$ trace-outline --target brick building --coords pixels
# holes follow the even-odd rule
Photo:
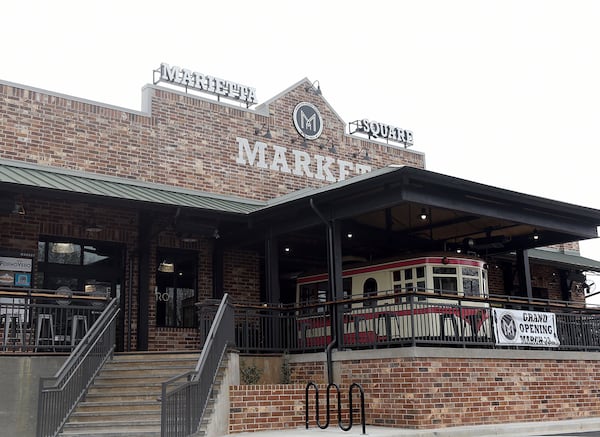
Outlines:
[[[117,351],[197,350],[199,342],[195,304],[228,293],[237,305],[290,305],[300,299],[295,279],[310,273],[329,273],[326,301],[346,298],[341,271],[349,267],[433,254],[443,260],[460,252],[480,261],[488,295],[552,302],[583,304],[586,290],[584,271],[600,270],[600,263],[579,256],[577,241],[596,237],[600,211],[505,190],[427,171],[424,154],[412,148],[412,132],[374,121],[343,122],[315,85],[305,78],[264,103],[257,104],[252,88],[162,64],[155,84],[144,86],[141,112],[0,81],[0,184],[2,214],[0,218],[0,258],[8,275],[4,289],[63,290],[106,293],[118,299]],[[423,357],[419,355],[363,359],[366,367],[381,368],[384,375],[402,367],[405,379],[414,379],[403,407],[414,412],[400,415],[385,410],[383,394],[370,421],[391,426],[430,427],[437,424],[452,425],[474,410],[408,400],[431,397],[435,390],[420,380],[424,373],[436,372],[442,375],[473,374],[468,356]],[[304,382],[302,363],[312,362],[319,382],[326,383],[328,373],[320,355],[293,359],[292,373],[298,382]],[[365,370],[348,370],[356,363],[342,359],[336,368],[340,379],[348,383],[350,373],[377,394],[378,376],[364,376]],[[505,355],[486,381],[503,381],[516,361]],[[547,409],[522,420],[572,417],[568,413]],[[15,273],[5,264],[15,260],[30,263],[31,268]],[[482,414],[506,404],[490,395],[490,404],[477,407]],[[532,372],[553,373],[557,362],[552,361],[535,368]],[[590,415],[600,415],[600,408],[590,393]],[[501,422],[500,414],[482,416],[481,423]],[[574,367],[589,365],[590,356],[580,361],[569,356]],[[589,374],[583,384],[595,383]],[[489,369],[488,361],[477,364]],[[555,399],[552,408],[560,410]]]

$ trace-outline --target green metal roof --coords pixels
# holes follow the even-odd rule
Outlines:
[[[154,204],[169,205],[221,212],[241,214],[247,214],[264,206],[264,202],[211,194],[198,191],[114,177],[12,161],[0,160],[0,184],[13,184],[73,193],[127,200]]]
[[[600,261],[595,260],[577,255],[564,253],[556,251],[544,249],[528,249],[528,256],[531,258],[547,262],[549,264],[561,266],[566,266],[578,269],[584,271],[589,271],[600,272]]]

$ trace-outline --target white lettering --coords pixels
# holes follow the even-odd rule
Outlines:
[[[259,168],[306,177],[329,182],[342,181],[353,175],[368,173],[372,170],[371,166],[334,158],[329,156],[317,155],[312,156],[304,150],[291,150],[292,157],[288,155],[288,149],[276,145],[270,146],[257,140],[252,148],[246,138],[237,137],[238,149],[238,154],[235,160],[237,164],[254,166]],[[293,158],[293,171],[289,164]]]
[[[206,88],[204,84],[205,78],[205,76],[204,75],[200,73],[196,73],[195,75],[196,79],[195,88],[200,89],[198,90],[203,90]]]
[[[198,90],[207,92],[250,103],[256,103],[256,93],[255,89],[222,79],[174,66],[170,66],[163,62],[160,67],[160,81],[164,81]]]
[[[265,161],[265,150],[267,146],[266,144],[258,141],[255,144],[253,149],[251,150],[248,140],[244,138],[237,137],[236,139],[238,143],[238,156],[236,159],[236,163],[246,165],[244,164],[254,165],[258,153],[258,160],[256,166],[260,168],[268,168],[268,167]],[[247,162],[244,158],[245,155],[247,158]]]
[[[169,65],[165,64],[161,64],[161,80],[170,81],[168,82],[173,82],[177,81],[178,72],[180,68],[175,66],[171,67]]]
[[[370,121],[366,119],[364,119],[354,122],[356,125],[356,130],[353,132],[360,132],[369,135],[370,137],[379,138],[379,137],[403,143],[408,146],[413,144],[413,133],[407,130],[403,130],[393,126],[374,121]]]
[[[283,147],[279,146],[273,146],[274,152],[274,156],[271,164],[269,169],[279,171],[285,173],[291,173],[286,158],[285,153],[287,149]]]
[[[295,164],[293,174],[300,176],[306,175],[308,177],[312,178],[313,174],[309,167],[311,161],[310,156],[307,152],[296,150],[292,150],[295,160]]]
[[[380,130],[380,124],[376,122],[370,122],[369,125],[370,130],[373,136],[376,138],[379,136]]]
[[[352,162],[346,161],[339,159],[338,158],[337,164],[338,162],[339,170],[339,176],[338,180],[345,180],[346,178],[349,174],[349,170],[352,170],[354,167]]]
[[[182,85],[187,86],[191,86],[195,83],[194,76],[191,70],[183,69],[182,72],[182,76],[180,82]]]
[[[222,95],[226,95],[226,93],[224,90],[225,81],[221,79],[217,78],[215,78],[215,92],[218,94]]]
[[[329,157],[325,157],[320,155],[314,155],[315,159],[317,163],[317,171],[314,177],[319,180],[325,180],[329,182],[335,182],[336,180],[333,174],[329,168],[331,164],[335,162],[333,158]]]
[[[247,98],[244,100],[246,100],[250,103],[256,103],[256,90],[253,88],[245,88],[247,92]]]

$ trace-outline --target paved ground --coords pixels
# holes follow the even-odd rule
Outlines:
[[[495,437],[499,436],[512,437],[600,437],[600,418],[582,419],[565,421],[524,423],[446,428],[423,430],[411,430],[370,426],[366,426],[366,435],[373,437]],[[359,423],[353,427],[349,432],[344,432],[335,425],[323,430],[316,427],[310,429],[300,428],[295,429],[234,434],[232,435],[238,437],[335,437],[339,436],[352,437],[362,436],[362,429]]]

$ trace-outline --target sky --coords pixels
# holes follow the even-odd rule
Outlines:
[[[427,169],[473,181],[600,210],[598,166],[600,139],[600,2],[580,0],[368,0],[221,0],[217,1],[93,0],[22,0],[3,3],[0,18],[0,79],[135,110],[141,110],[141,88],[152,81],[152,71],[164,62],[254,87],[260,104],[304,78],[318,80],[324,97],[346,123],[365,118],[414,131],[414,149],[425,153]],[[600,260],[600,239],[581,242],[581,255]]]

